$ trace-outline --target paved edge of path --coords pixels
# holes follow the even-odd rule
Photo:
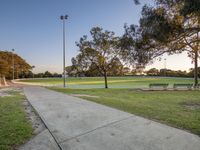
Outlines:
[[[43,119],[41,113],[40,115],[36,109],[35,109],[30,101],[29,101],[27,97],[26,98],[28,105],[30,105],[31,109],[32,109],[34,108],[34,115],[37,116],[40,121],[36,123],[40,124],[40,128],[37,132],[37,134],[30,139],[27,143],[25,143],[17,148],[19,150],[47,150],[45,149],[54,150],[62,150],[61,146],[60,145],[57,141],[53,134],[51,132],[46,124],[45,120]],[[25,86],[22,86],[24,91]],[[41,127],[42,126],[44,127]]]
[[[55,139],[54,139],[49,131],[49,130],[46,129],[34,137],[29,141],[25,144],[19,147],[18,150],[61,150],[59,146],[56,142]]]
[[[125,150],[140,150],[138,149],[145,150],[147,149],[152,150],[172,150],[176,147],[176,150],[199,150],[200,144],[200,138],[196,135],[165,125],[140,117],[105,106],[70,96],[43,88],[39,87],[25,87],[24,90],[25,94],[32,105],[36,110],[43,120],[51,133],[56,140],[58,144],[62,149],[77,150],[98,150],[103,149],[118,150],[122,149]],[[102,110],[98,116],[96,113],[96,108],[98,112],[100,108]],[[103,114],[101,114],[102,112],[107,113],[108,118]],[[120,142],[122,142],[121,146],[123,147],[118,146]],[[78,109],[75,107],[81,107]],[[79,110],[84,112],[78,112]],[[94,120],[97,123],[93,123]],[[150,139],[154,138],[155,140]],[[114,115],[111,113],[115,113]],[[135,145],[136,149],[134,147]]]

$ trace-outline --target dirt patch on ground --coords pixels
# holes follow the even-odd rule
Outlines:
[[[27,118],[30,122],[32,126],[33,130],[33,136],[29,139],[26,141],[25,142],[25,143],[17,147],[18,150],[21,150],[22,149],[31,143],[31,142],[35,137],[41,133],[46,130],[46,127],[41,119],[37,113],[28,101],[25,99],[23,103],[24,108],[27,115]],[[21,89],[22,94],[24,95],[22,91]]]
[[[185,102],[181,104],[184,105],[187,109],[194,110],[200,110],[200,102]]]
[[[95,98],[99,98],[99,96],[96,96],[84,94],[71,94],[71,96],[78,97],[88,97]]]
[[[3,88],[1,89],[0,90],[0,97],[4,97],[11,96],[13,95],[9,92],[13,90],[10,88]]]
[[[14,88],[8,87],[10,88],[4,88],[0,89],[0,97],[3,97],[12,96],[17,92],[19,94],[23,95],[23,93],[21,89],[22,88]]]
[[[27,118],[31,123],[34,131],[33,132],[34,135],[36,135],[40,133],[41,132],[46,129],[46,128],[42,121],[36,112],[32,107],[28,101],[26,99],[23,103],[25,110],[25,111],[27,114]]]

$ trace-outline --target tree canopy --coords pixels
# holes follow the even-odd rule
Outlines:
[[[120,60],[120,50],[118,46],[119,38],[115,36],[114,32],[110,31],[104,31],[102,28],[98,27],[93,27],[90,32],[92,40],[88,40],[87,36],[83,36],[80,40],[80,41],[76,43],[79,48],[79,55],[75,58],[79,68],[80,66],[82,69],[95,68],[105,79],[105,88],[108,88],[107,80],[107,76],[110,69],[118,64],[122,65],[121,64],[121,63],[117,63],[117,61],[119,62]]]
[[[199,34],[200,30],[200,17],[199,13],[200,7],[200,2],[195,0],[155,0],[157,6],[153,7],[145,5],[143,8],[139,27],[135,28],[129,27],[125,35],[131,37],[129,41],[134,41],[134,48],[137,48],[142,57],[143,53],[148,53],[148,58],[142,59],[142,61],[147,61],[144,63],[148,63],[151,60],[156,57],[162,56],[164,53],[171,54],[186,52],[188,53],[188,55],[194,63],[195,73],[195,86],[199,85],[198,84],[198,72],[197,70],[198,66],[198,62],[200,51],[200,38]],[[129,47],[130,54],[133,48]],[[139,32],[136,34],[134,33]]]
[[[2,78],[3,76],[7,78],[7,79],[11,79],[12,78],[13,68],[13,59],[14,61],[14,68],[15,78],[18,78],[18,76],[29,72],[32,68],[25,60],[18,55],[16,54],[11,53],[13,52],[4,51],[0,51],[0,74]]]

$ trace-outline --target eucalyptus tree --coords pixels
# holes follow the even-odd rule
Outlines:
[[[15,76],[18,77],[18,74],[27,73],[32,69],[30,65],[22,58],[19,55],[15,54],[14,53],[14,56],[11,52],[5,51],[0,51],[0,80],[5,83],[2,84],[6,84],[5,81],[6,81],[5,78],[10,79],[12,78],[13,69],[13,65],[12,56],[13,55],[14,61],[15,72]]]
[[[139,48],[139,54],[148,53],[148,59],[146,58],[142,61],[155,58],[160,56],[165,53],[170,54],[174,54],[178,53],[187,52],[189,56],[194,64],[195,71],[194,75],[195,81],[195,86],[199,85],[198,84],[198,74],[197,70],[198,66],[198,62],[200,51],[200,17],[199,13],[200,3],[199,1],[190,0],[156,0],[156,6],[152,7],[145,5],[142,11],[142,16],[140,20],[140,25],[137,30],[133,29],[129,27],[127,31],[129,31],[124,35],[130,35],[134,37],[132,41],[134,41],[135,48]],[[136,31],[139,32],[139,37],[137,36]]]
[[[148,38],[151,46],[152,44],[155,48],[152,50],[156,53],[166,53],[171,54],[178,53],[187,52],[189,56],[194,64],[195,71],[194,76],[195,80],[194,82],[196,87],[198,84],[198,72],[197,70],[198,66],[198,62],[200,51],[200,19],[199,12],[200,7],[199,2],[183,0],[167,0],[165,1],[161,0],[157,0],[157,7],[154,8],[145,6],[142,12],[142,17],[140,21],[141,29],[143,36]],[[199,9],[195,10],[197,6]],[[198,5],[196,6],[196,2]]]
[[[79,48],[79,53],[76,59],[78,63],[77,64],[83,69],[88,70],[91,65],[95,66],[95,67],[104,78],[105,82],[105,88],[108,88],[107,76],[110,69],[111,70],[113,66],[113,62],[115,62],[117,58],[119,61],[121,56],[120,54],[119,43],[119,38],[115,36],[115,33],[111,31],[104,31],[102,28],[98,27],[93,27],[90,32],[91,36],[91,40],[88,39],[87,36],[83,36],[80,40],[80,41],[76,43]]]

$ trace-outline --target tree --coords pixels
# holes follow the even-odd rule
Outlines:
[[[86,67],[82,62],[78,62],[77,60],[78,58],[77,56],[75,60],[75,58],[71,59],[73,60],[72,64],[74,65],[66,67],[67,74],[70,76],[84,76],[91,77],[102,76],[102,75],[99,71],[96,65],[94,64],[96,63],[91,63],[90,65]],[[117,58],[115,58],[110,65],[111,66],[107,73],[108,76],[119,76],[123,75],[123,65],[119,59]]]
[[[122,73],[123,71],[123,75],[127,75],[130,74],[131,70],[129,67],[124,67]]]
[[[44,72],[44,77],[48,78],[46,77],[52,77],[53,76],[51,72],[47,71]]]
[[[141,29],[139,26],[135,25],[131,25],[129,26],[125,25],[124,27],[125,31],[124,35],[120,38],[120,45],[122,57],[125,62],[129,62],[127,63],[133,66],[132,67],[137,69],[140,68],[140,69],[144,68],[146,64],[150,63],[151,60],[153,56],[153,52],[152,51],[148,51],[146,50],[149,46],[149,44],[147,40],[146,42],[143,38],[142,34]]]
[[[141,53],[147,52],[151,54],[151,59],[160,56],[165,53],[171,54],[180,53],[186,51],[194,64],[195,72],[194,81],[196,88],[198,85],[198,74],[197,70],[198,66],[198,60],[200,52],[200,38],[199,34],[200,30],[200,17],[198,14],[200,10],[195,8],[200,6],[198,1],[198,5],[193,8],[187,6],[193,6],[193,4],[196,4],[196,1],[180,0],[165,0],[167,1],[160,0],[156,0],[158,6],[154,7],[143,6],[142,17],[140,20],[140,29],[141,36],[139,44],[140,44],[142,40],[142,46]]]
[[[181,11],[181,14],[185,16],[192,15],[194,15],[199,16],[200,14],[200,1],[196,0],[184,0],[184,4]]]
[[[9,69],[8,67],[8,63],[6,61],[0,60],[0,86],[7,85],[5,78],[5,77],[8,73]]]
[[[113,62],[118,58],[120,58],[120,50],[118,47],[119,38],[115,36],[114,32],[108,31],[103,31],[103,29],[99,27],[93,27],[90,32],[92,39],[90,40],[87,39],[87,36],[83,36],[80,40],[80,41],[76,43],[79,48],[78,62],[79,66],[81,66],[87,70],[91,65],[95,65],[96,68],[103,77],[104,75],[105,84],[105,88],[108,88],[107,78],[108,72],[112,67]]]
[[[87,61],[86,63],[83,59],[82,54],[78,54],[74,59],[73,57],[71,61],[72,63],[72,70],[75,72],[76,76],[83,77],[81,76],[85,76],[85,72],[88,70],[88,66]]]
[[[69,76],[73,76],[73,73],[72,66],[68,66],[64,69],[66,70],[66,74]]]
[[[97,66],[93,63],[92,62],[90,66],[89,67],[87,71],[86,69],[86,71],[81,74],[83,74],[88,77],[94,77],[101,76],[100,72],[98,70]]]
[[[147,75],[150,76],[155,76],[159,75],[159,70],[155,68],[152,68],[147,71],[146,72]]]
[[[109,70],[108,71],[108,75],[111,76],[119,76],[123,75],[123,70],[124,66],[122,62],[121,62],[119,58],[114,58],[110,65],[111,66]]]
[[[12,52],[4,51],[0,51],[0,80],[4,82],[4,83],[2,84],[6,84],[5,81],[6,81],[5,78],[8,79],[12,79],[13,69],[13,63],[12,58],[14,58],[14,68],[15,78],[17,78],[22,74],[27,73],[32,69],[30,65],[22,58],[16,54],[10,53]]]
[[[192,68],[190,68],[188,75],[188,76],[193,77],[194,77],[194,69]],[[200,67],[198,67],[197,71],[198,69],[198,76],[200,79]]]

